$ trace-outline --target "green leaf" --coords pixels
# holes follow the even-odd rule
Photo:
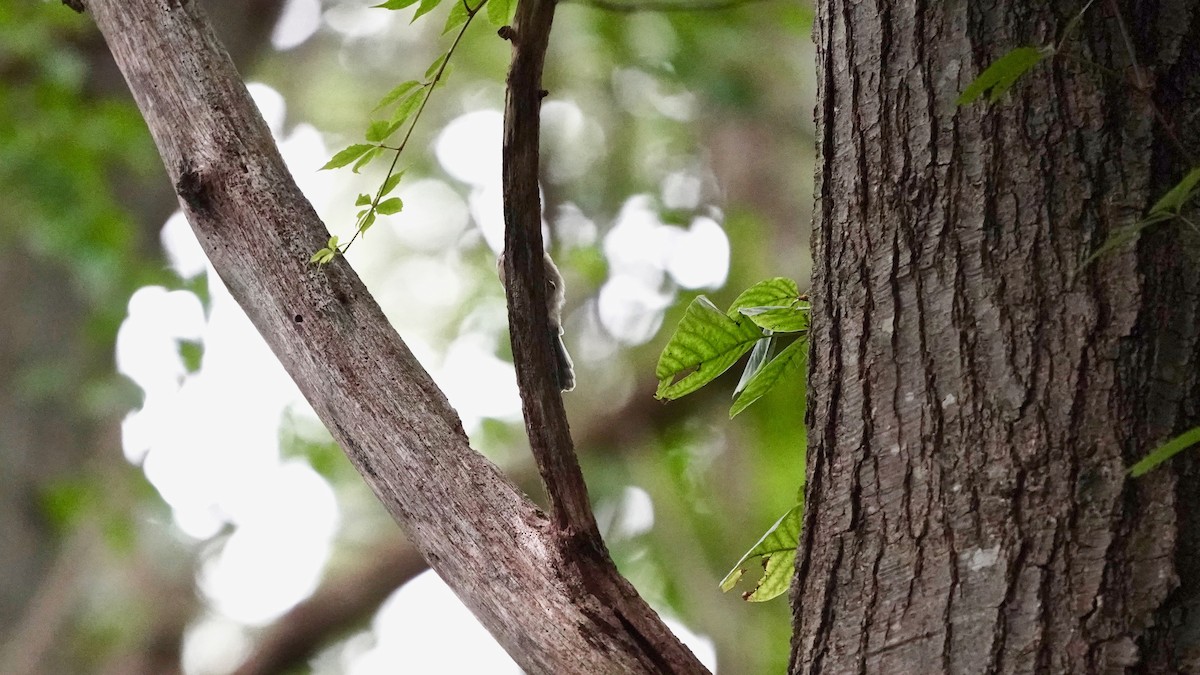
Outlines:
[[[1197,184],[1200,184],[1200,167],[1193,169],[1178,183],[1161,198],[1155,204],[1150,210],[1150,216],[1165,213],[1177,215],[1188,200],[1195,196]]]
[[[371,7],[374,8],[381,8],[391,10],[399,10],[415,4],[417,0],[388,0],[385,2]]]
[[[368,229],[375,223],[376,219],[376,214],[373,212],[367,214],[362,223],[359,227],[359,232],[365,234]]]
[[[355,206],[364,206],[369,205],[372,201],[371,195],[365,194],[359,194],[355,202]]]
[[[394,190],[399,183],[405,171],[399,171],[401,172],[394,173],[387,177],[379,192],[380,196],[385,196]]]
[[[736,398],[730,412],[730,418],[734,417],[752,404],[786,378],[800,377],[808,354],[807,339],[796,339],[777,356],[758,371],[746,385],[745,389]]]
[[[677,399],[698,389],[718,376],[730,367],[758,341],[764,337],[755,324],[746,317],[732,318],[719,310],[705,296],[699,296],[692,302],[660,357],[655,371],[659,384],[655,396],[659,399]]]
[[[374,147],[357,160],[352,168],[353,173],[357,173],[365,166],[379,156],[383,149],[379,147]]]
[[[334,250],[338,250],[339,237],[336,235],[332,235],[329,239],[327,243],[327,247]]]
[[[769,331],[781,333],[789,333],[802,332],[808,330],[810,308],[807,302],[795,300],[793,306],[771,306],[747,307],[739,310],[741,314],[748,317],[758,326]]]
[[[403,99],[393,112],[390,121],[394,124],[399,125],[405,122],[419,106],[425,97],[418,95],[414,95]]]
[[[1132,477],[1140,477],[1180,452],[1200,442],[1200,426],[1187,431],[1159,446],[1145,457],[1130,468],[1129,472]]]
[[[463,0],[455,0],[454,5],[448,13],[447,20],[442,31],[443,35],[465,24],[470,16],[466,4]],[[427,72],[426,78],[430,77]]]
[[[734,390],[735,395],[744,389],[749,382],[768,361],[774,342],[774,336],[767,336],[766,338],[757,342],[754,346],[747,361],[747,364],[737,385]]]
[[[326,170],[344,167],[357,159],[376,146],[369,144],[355,144],[347,147],[335,154],[320,170]]]
[[[743,599],[753,602],[761,602],[775,598],[787,591],[793,578],[796,549],[802,526],[803,506],[802,502],[785,513],[735,565],[720,583],[721,590],[727,592],[733,588],[746,572],[745,565],[753,558],[763,558],[764,573],[751,592],[743,594]]]
[[[401,83],[391,90],[382,98],[374,109],[376,111],[404,98],[415,95],[424,85],[416,80],[410,80]]]
[[[377,213],[384,215],[391,215],[400,212],[403,208],[403,201],[398,197],[394,197],[381,202],[376,209]]]
[[[486,8],[488,21],[498,28],[510,24],[514,17],[516,4],[515,0],[487,0],[487,4]]]
[[[786,278],[778,277],[757,283],[739,295],[730,308],[727,314],[732,318],[737,318],[743,308],[756,307],[787,307],[799,301],[799,289],[795,281]]]
[[[447,54],[442,54],[428,67],[424,75],[426,81],[430,81],[438,72],[447,57]]]
[[[1149,216],[1131,225],[1115,229],[1101,246],[1082,263],[1082,267],[1085,268],[1097,259],[1130,242],[1134,241],[1142,231],[1151,226],[1173,218],[1170,213],[1161,212]]]
[[[421,0],[418,8],[412,20],[413,23],[422,16],[433,10],[435,8],[440,4],[441,0]]]
[[[310,258],[309,262],[310,264],[315,263],[319,265],[325,264],[332,260],[335,254],[335,252],[329,248],[322,248],[313,254]]]
[[[388,120],[375,120],[370,123],[366,132],[366,140],[376,143],[380,143],[386,140],[399,127],[399,123]]]
[[[967,105],[989,92],[989,101],[994,103],[1023,75],[1047,56],[1051,54],[1053,50],[1027,46],[1013,49],[994,62],[966,87],[956,102],[958,106]]]

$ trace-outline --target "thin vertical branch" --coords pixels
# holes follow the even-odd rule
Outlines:
[[[554,0],[523,0],[518,7],[513,29],[501,31],[513,44],[513,59],[509,74],[505,114],[503,172],[506,258],[505,262],[511,341],[531,449],[545,485],[554,522],[558,530],[591,540],[599,549],[602,545],[574,448],[554,368],[554,355],[546,303],[546,282],[543,267],[541,226],[542,215],[538,184],[541,88],[541,75],[555,8]]]

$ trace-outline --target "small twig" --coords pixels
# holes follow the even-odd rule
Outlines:
[[[575,4],[589,6],[608,11],[627,13],[646,12],[705,11],[718,11],[731,9],[766,0],[707,0],[696,2],[680,2],[668,0],[644,0],[632,2],[621,2],[617,0],[563,0]]]

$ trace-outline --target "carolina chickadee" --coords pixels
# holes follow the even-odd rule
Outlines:
[[[544,274],[547,284],[547,311],[552,342],[555,346],[556,356],[556,372],[558,385],[563,392],[572,391],[576,385],[573,364],[563,340],[562,311],[565,300],[565,284],[562,276],[548,252],[543,252]],[[497,264],[497,268],[501,283],[505,285],[504,262],[504,253],[500,254]]]

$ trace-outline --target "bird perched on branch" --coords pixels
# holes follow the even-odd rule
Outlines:
[[[573,390],[575,386],[575,376],[573,364],[563,340],[562,312],[565,301],[565,283],[561,274],[547,251],[543,253],[544,268],[544,276],[547,284],[546,297],[550,337],[555,350],[557,383],[561,391],[565,392]],[[501,283],[505,285],[504,261],[505,257],[502,252],[496,264]]]

